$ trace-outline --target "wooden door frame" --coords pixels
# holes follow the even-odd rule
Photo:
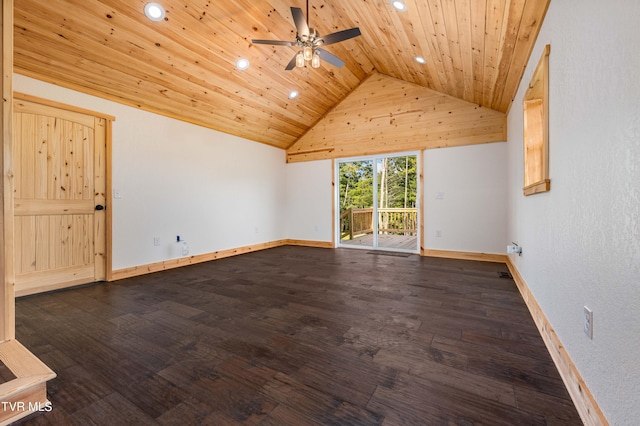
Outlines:
[[[21,401],[26,404],[41,404],[47,402],[46,382],[55,377],[54,373],[15,339],[15,290],[14,249],[12,147],[13,123],[13,0],[2,0],[0,7],[0,48],[2,52],[0,67],[2,98],[0,102],[1,115],[0,122],[0,281],[0,344],[0,362],[11,371],[16,379],[3,382],[2,402]],[[29,411],[12,413],[5,410],[0,413],[2,424],[15,421],[29,414]]]
[[[105,243],[105,281],[112,281],[112,180],[112,123],[116,118],[110,115],[42,98],[18,92],[13,92],[13,98],[17,100],[22,100],[62,110],[83,114],[105,120],[105,165],[106,169],[105,182],[105,202],[106,206],[105,215],[105,230],[106,234]],[[13,220],[13,215],[10,219]]]
[[[2,0],[0,11],[0,30],[2,57],[0,64],[0,70],[2,81],[2,100],[0,104],[2,116],[0,123],[1,129],[0,168],[2,175],[0,182],[0,189],[2,193],[0,197],[0,266],[3,272],[0,273],[0,302],[3,311],[0,315],[0,342],[15,339],[15,304],[14,281],[13,220],[12,161],[13,87],[13,0]]]
[[[374,250],[408,252],[406,253],[421,254],[424,236],[422,227],[424,211],[423,194],[423,181],[422,177],[423,163],[423,150],[418,151],[406,151],[338,158],[333,159],[332,173],[333,185],[334,190],[333,199],[333,231],[334,247]],[[417,240],[415,250],[396,249],[388,247],[380,247],[378,243],[377,232],[379,226],[377,218],[378,201],[377,197],[378,185],[376,169],[377,169],[377,160],[384,158],[409,157],[416,157],[417,168],[416,185],[417,233]],[[339,211],[340,207],[340,172],[339,163],[359,161],[369,161],[373,161],[373,208],[374,212],[373,217],[373,227],[374,237],[372,246],[363,246],[343,244],[341,243]]]

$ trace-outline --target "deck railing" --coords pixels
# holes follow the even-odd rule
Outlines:
[[[418,226],[417,221],[417,208],[378,208],[378,233],[383,234],[400,234],[410,236],[416,235]],[[373,208],[351,208],[344,211],[340,216],[340,221],[341,239],[345,239],[348,236],[351,240],[355,236],[372,233],[374,232]]]

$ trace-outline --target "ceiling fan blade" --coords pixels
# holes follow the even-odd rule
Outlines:
[[[323,41],[323,45],[327,45],[339,42],[353,38],[361,35],[360,29],[358,27],[329,34],[321,37],[322,41]]]
[[[345,65],[344,61],[343,61],[339,58],[331,53],[323,49],[319,48],[316,51],[322,60],[323,60],[339,68]]]
[[[253,39],[250,41],[254,44],[279,45],[277,46],[293,46],[296,44],[293,42],[277,40],[265,40]]]
[[[309,36],[310,32],[309,27],[302,11],[302,9],[294,7],[291,7],[291,11],[294,22],[297,30],[298,36]]]
[[[296,60],[297,52],[296,55],[294,55],[292,59],[284,69],[288,71],[294,69],[296,66]]]

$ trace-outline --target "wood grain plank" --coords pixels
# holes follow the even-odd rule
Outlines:
[[[0,193],[0,272],[0,304],[1,308],[0,319],[0,342],[15,339],[15,298],[13,285],[14,279],[14,262],[15,248],[14,229],[12,221],[13,213],[13,183],[16,179],[12,175],[12,146],[14,138],[13,127],[14,122],[12,101],[13,91],[14,43],[13,31],[14,21],[13,13],[14,5],[13,0],[5,0],[0,7],[0,48],[2,52],[2,59],[0,63],[1,86],[2,102],[0,102]]]
[[[52,200],[40,199],[29,199],[15,198],[15,216],[22,216],[47,215],[64,215],[91,214],[94,210],[94,204],[93,200],[62,200],[56,199]]]
[[[516,52],[520,52],[520,54],[514,54],[508,75],[505,79],[503,95],[499,106],[500,110],[509,111],[515,94],[514,88],[519,87],[523,74],[529,60],[525,61],[525,56],[530,57],[532,51],[543,21],[550,3],[550,1],[546,0],[544,1],[527,1],[524,8],[514,48]],[[523,53],[530,52],[527,54]]]
[[[38,271],[43,271],[51,268],[47,240],[50,230],[49,228],[50,224],[50,219],[46,216],[36,218],[36,227],[34,236],[36,243],[36,253],[35,257],[36,269]],[[15,219],[19,221],[19,218]]]
[[[471,99],[474,103],[482,104],[484,88],[484,78],[485,68],[484,64],[485,52],[485,34],[486,22],[485,18],[486,4],[486,0],[475,0],[471,2],[471,21],[472,25],[471,30],[471,45],[473,60],[472,76],[473,80],[473,95]]]
[[[502,33],[500,36],[500,45],[498,51],[498,66],[494,76],[495,82],[492,84],[493,88],[493,96],[490,104],[496,109],[500,107],[502,99],[505,93],[506,76],[510,73],[510,69],[514,56],[514,48],[520,28],[522,15],[526,0],[510,0],[506,3],[503,18]]]
[[[484,67],[482,98],[482,105],[491,105],[494,93],[494,83],[496,79],[497,70],[499,66],[499,60],[500,36],[502,34],[503,16],[507,0],[487,0],[485,12]]]
[[[323,62],[318,70],[307,67],[286,72],[282,69],[296,51],[295,47],[254,45],[252,39],[294,40],[295,32],[287,0],[274,0],[211,2],[202,0],[166,1],[167,16],[163,22],[149,22],[142,13],[144,1],[108,0],[86,2],[79,0],[51,0],[45,3],[32,0],[15,0],[15,70],[22,74],[73,89],[281,148],[287,149],[312,128],[322,117],[373,73],[381,73],[503,112],[507,111],[516,92],[549,1],[536,2],[521,0],[431,0],[427,2],[408,0],[406,12],[397,12],[389,2],[375,1],[311,4],[309,19],[321,35],[357,26],[363,31],[360,37],[331,45],[327,48],[347,63],[343,68],[337,68]],[[234,62],[241,56],[251,60],[251,69],[241,72],[234,69]],[[303,95],[295,100],[288,99],[286,95],[294,87]],[[426,57],[428,64],[420,65],[412,60],[416,53]]]
[[[35,198],[35,174],[29,171],[35,170],[35,161],[37,149],[36,144],[36,140],[42,136],[39,133],[36,129],[41,129],[42,125],[39,121],[37,116],[31,115],[27,117],[24,117],[21,138],[20,140],[15,142],[20,144],[20,162],[26,166],[21,168],[20,177],[20,184],[21,192],[20,196],[27,198]]]
[[[16,248],[17,255],[16,262],[16,274],[32,272],[36,270],[36,245],[37,241],[33,237],[36,233],[36,217],[25,217],[15,222],[16,234],[20,241]]]
[[[558,379],[557,374],[513,281],[497,277],[497,270],[506,270],[505,264],[418,256],[403,258],[373,255],[361,250],[284,246],[100,285],[92,285],[18,300],[18,324],[25,341],[41,352],[60,375],[60,388],[53,388],[50,397],[57,413],[42,413],[23,425],[51,422],[54,414],[82,423],[110,424],[118,407],[125,412],[136,406],[132,419],[171,425],[182,418],[202,424],[274,424],[289,420],[310,424],[427,424],[431,423],[540,424],[557,421],[578,425],[580,421]],[[70,399],[72,391],[80,392],[77,402]],[[358,275],[352,273],[354,265],[360,266]]]
[[[88,127],[93,127],[93,119],[86,115],[87,110],[83,110],[78,108],[62,108],[62,104],[56,102],[44,100],[36,97],[20,93],[16,93],[14,104],[14,109],[15,113],[21,113],[32,114],[38,116],[59,116],[64,119]],[[47,132],[41,132],[40,137],[44,137]],[[46,127],[46,123],[43,125]]]
[[[438,146],[492,142],[505,139],[505,115],[427,89],[381,75],[371,77],[302,137],[287,151],[288,161],[306,161],[312,159],[391,152],[397,152],[418,147],[422,149]]]

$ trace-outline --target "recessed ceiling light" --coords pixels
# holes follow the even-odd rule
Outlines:
[[[407,10],[407,6],[406,5],[403,1],[399,0],[392,0],[391,3],[393,7],[399,11],[405,11]]]
[[[239,70],[243,71],[249,68],[250,64],[249,60],[245,58],[239,58],[236,63],[236,68]]]
[[[290,99],[294,99],[298,97],[299,96],[299,92],[297,90],[293,90],[289,92],[288,98]]]
[[[426,64],[426,59],[424,57],[416,55],[415,57],[414,55],[414,60],[420,64]]]
[[[165,17],[165,10],[163,6],[159,4],[154,2],[150,2],[144,6],[144,10],[145,16],[149,19],[153,21],[162,21]]]

